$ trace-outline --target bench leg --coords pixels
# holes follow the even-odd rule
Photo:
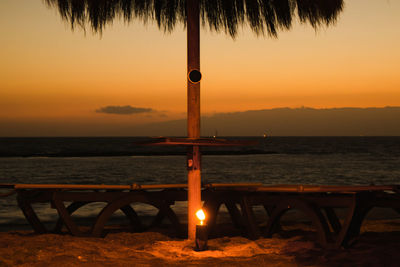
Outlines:
[[[56,209],[58,213],[60,218],[67,228],[71,235],[78,236],[88,236],[84,232],[80,231],[78,227],[74,221],[73,221],[70,213],[69,213],[62,200],[58,199],[56,194],[55,194],[52,201],[52,204]]]
[[[335,234],[339,234],[341,230],[342,227],[340,222],[333,208],[331,207],[326,207],[322,209],[325,211],[325,212],[327,216],[329,224],[331,225],[332,229],[333,230]]]
[[[243,219],[245,223],[246,228],[249,238],[254,240],[260,237],[260,230],[256,222],[254,213],[252,209],[252,206],[249,200],[246,196],[243,196],[240,204],[242,212]]]
[[[40,234],[47,233],[48,231],[47,230],[36,214],[31,205],[25,198],[19,195],[18,194],[17,199],[18,205],[22,211],[25,217],[29,223],[32,227],[35,233]]]

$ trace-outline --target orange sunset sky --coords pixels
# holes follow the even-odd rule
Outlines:
[[[72,31],[69,24],[62,20],[55,9],[50,9],[40,0],[0,0],[0,136],[63,135],[102,135],[101,127],[112,127],[116,125],[132,125],[186,118],[186,31],[180,24],[172,33],[164,33],[151,23],[144,25],[139,21],[126,24],[122,21],[116,21],[105,29],[102,35],[92,33],[90,29],[85,32],[78,28]],[[203,28],[201,34],[201,68],[203,75],[201,86],[202,115],[211,115],[215,113],[302,106],[318,108],[347,107],[373,107],[400,106],[400,0],[347,0],[336,25],[316,31],[310,26],[296,23],[291,31],[280,32],[277,39],[257,36],[244,27],[235,40],[223,33],[215,33]],[[138,108],[149,108],[153,111],[129,115],[107,114],[95,111],[103,107],[127,105]],[[54,132],[61,122],[69,126]],[[133,133],[115,132],[115,136]],[[40,133],[34,130],[40,126]]]

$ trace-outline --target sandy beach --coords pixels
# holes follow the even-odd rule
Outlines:
[[[174,238],[167,229],[155,229],[149,232],[139,233],[111,232],[104,238],[94,238],[74,237],[68,234],[62,235],[49,234],[37,235],[28,230],[10,231],[0,233],[0,266],[258,266],[398,266],[400,259],[398,251],[400,236],[400,218],[387,220],[379,219],[369,219],[363,224],[362,233],[357,243],[347,249],[324,249],[314,242],[315,234],[307,223],[289,223],[283,226],[284,231],[269,238],[263,238],[253,241],[240,236],[225,236],[209,239],[209,250],[202,252],[193,251],[194,244],[187,240]],[[229,225],[220,231],[230,232]]]

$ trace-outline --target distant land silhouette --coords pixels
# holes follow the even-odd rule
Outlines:
[[[303,107],[305,108],[279,108],[228,113],[217,113],[213,115],[201,117],[202,136],[214,136],[216,132],[220,136],[261,136],[265,133],[269,136],[388,136],[400,136],[400,107],[368,108],[338,108],[320,109]],[[183,119],[144,124],[132,124],[128,122],[116,124],[96,122],[65,122],[61,120],[49,121],[35,121],[23,122],[0,119],[0,136],[123,136],[186,136],[186,120]],[[113,116],[123,116],[121,115],[109,115]]]
[[[303,107],[301,108],[279,108],[229,113],[218,113],[212,116],[202,117],[202,135],[207,136],[215,135],[216,131],[221,136],[260,136],[264,134],[276,136],[358,136],[362,135],[375,136],[400,136],[400,107],[368,108],[341,108],[319,109]],[[185,130],[186,124],[185,120],[174,120],[160,123],[145,125],[137,132],[140,135],[153,135],[159,133],[163,135],[178,136],[185,135]]]

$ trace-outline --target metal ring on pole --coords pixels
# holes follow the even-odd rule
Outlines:
[[[188,79],[191,83],[195,84],[199,83],[202,77],[202,75],[200,71],[196,69],[192,69],[194,70],[189,71],[188,75]]]

